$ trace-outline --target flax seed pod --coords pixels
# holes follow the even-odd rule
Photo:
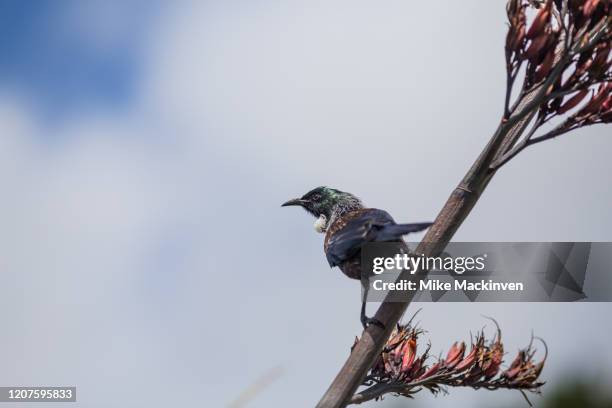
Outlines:
[[[598,74],[606,72],[608,64],[607,62],[611,49],[611,40],[602,44],[598,45],[595,51],[595,57],[593,58],[591,66],[589,67],[589,71],[597,76]]]
[[[611,86],[609,82],[601,85],[597,93],[593,96],[591,100],[584,108],[580,110],[579,115],[586,115],[594,113],[600,110],[604,101],[609,97],[610,90]]]
[[[580,91],[573,96],[564,103],[557,111],[558,114],[563,114],[575,107],[587,96],[588,92],[589,91],[585,89]]]
[[[537,37],[545,31],[545,29],[549,23],[551,12],[551,1],[549,0],[539,11],[533,21],[526,35],[528,39],[533,39]]]
[[[531,63],[536,63],[541,53],[545,48],[548,42],[548,35],[544,33],[531,41],[531,43],[525,52],[525,54]]]
[[[593,59],[590,53],[585,53],[581,54],[576,64],[576,69],[572,77],[577,79],[580,78],[583,74],[589,70],[593,62]]]
[[[535,74],[534,81],[537,83],[545,79],[552,69],[553,64],[554,60],[555,52],[554,48],[551,47],[545,57],[541,65],[537,69]]]

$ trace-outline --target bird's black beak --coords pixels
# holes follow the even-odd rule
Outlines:
[[[292,199],[286,202],[281,205],[282,207],[287,206],[304,206],[309,201],[297,198],[296,199]]]

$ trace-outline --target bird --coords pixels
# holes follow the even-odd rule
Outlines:
[[[299,198],[292,199],[285,202],[281,206],[299,206],[315,217],[314,227],[317,232],[325,234],[323,248],[328,263],[331,268],[338,267],[348,278],[361,280],[365,292],[362,301],[360,316],[360,320],[364,328],[372,324],[376,325],[384,329],[384,325],[376,319],[366,316],[366,301],[368,285],[367,281],[368,277],[367,273],[363,273],[361,266],[361,249],[365,244],[373,242],[394,242],[399,244],[403,250],[409,251],[407,244],[403,241],[402,236],[427,229],[433,223],[429,222],[402,224],[397,224],[388,212],[375,208],[366,208],[358,197],[350,193],[322,185],[311,190]]]

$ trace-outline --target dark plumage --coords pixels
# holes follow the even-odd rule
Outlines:
[[[396,224],[390,215],[384,210],[364,208],[352,211],[337,219],[328,229],[325,236],[324,249],[330,267],[338,266],[341,268],[344,263],[359,255],[362,246],[369,242],[395,242],[408,233],[417,232],[429,227],[432,223],[406,224]],[[360,279],[360,276],[348,276],[355,279]]]
[[[372,208],[365,208],[359,199],[351,194],[327,187],[317,187],[300,198],[287,201],[283,206],[300,206],[317,218],[315,229],[320,232],[325,232],[324,251],[330,267],[338,267],[349,278],[361,280],[367,291],[367,277],[361,272],[361,247],[368,242],[397,242],[408,249],[401,237],[407,234],[424,230],[429,227],[432,223],[397,224],[386,211]],[[361,319],[365,327],[369,323],[380,323],[365,317],[365,300],[362,304]]]

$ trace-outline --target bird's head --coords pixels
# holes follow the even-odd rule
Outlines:
[[[302,197],[290,200],[282,204],[282,206],[301,206],[308,212],[317,218],[315,225],[315,229],[320,232],[324,232],[327,227],[327,222],[331,219],[333,215],[339,216],[348,211],[360,208],[362,208],[361,201],[352,194],[328,187],[322,186],[314,189],[306,193]]]

